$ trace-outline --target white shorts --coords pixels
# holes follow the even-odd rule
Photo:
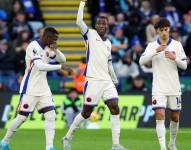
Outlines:
[[[118,94],[115,86],[113,82],[111,81],[95,80],[88,80],[85,82],[84,89],[84,104],[87,105],[96,105],[98,104],[100,99],[102,98],[103,99],[105,103],[110,100],[118,100]]]
[[[154,110],[157,109],[165,109],[167,108],[172,111],[180,111],[182,106],[181,105],[181,97],[180,95],[176,96],[154,96],[153,94],[152,99],[152,107]]]
[[[32,112],[33,112],[35,108],[37,109],[39,113],[43,113],[51,109],[54,109],[55,108],[53,100],[53,97],[51,96],[33,96],[24,94],[24,95],[21,94],[20,100],[17,111],[21,114],[26,115],[27,115]]]

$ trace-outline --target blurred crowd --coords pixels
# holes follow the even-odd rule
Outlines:
[[[145,48],[148,43],[157,39],[158,38],[156,32],[154,28],[154,24],[158,21],[160,17],[166,17],[170,22],[172,27],[171,32],[171,36],[173,39],[181,41],[189,61],[191,57],[191,9],[189,10],[191,3],[185,0],[184,7],[178,7],[177,4],[180,0],[173,0],[175,1],[167,0],[156,0],[152,1],[148,0],[108,0],[89,0],[89,11],[93,14],[92,19],[95,20],[96,16],[103,15],[108,17],[109,25],[109,37],[112,43],[112,55],[114,68],[118,78],[120,82],[119,87],[119,91],[123,93],[130,91],[146,91],[150,90],[151,86],[152,74],[152,68],[138,65],[139,59]],[[188,68],[185,72],[180,70],[181,77],[191,77],[191,67],[190,62]]]
[[[184,47],[188,59],[190,60],[191,56],[191,2],[184,0],[155,0],[151,1],[147,0],[88,0],[89,10],[92,15],[92,21],[94,26],[96,16],[100,15],[104,15],[108,17],[109,25],[109,37],[112,43],[112,55],[114,68],[118,78],[119,78],[119,93],[125,93],[129,91],[133,92],[146,91],[150,91],[151,87],[152,74],[152,70],[149,66],[145,67],[138,65],[139,59],[147,44],[152,41],[157,39],[157,35],[154,28],[154,24],[158,21],[160,17],[166,17],[170,22],[172,26],[171,37],[180,41]],[[13,0],[9,11],[6,11],[0,8],[0,90],[18,91],[20,82],[25,69],[25,49],[31,39],[39,38],[40,32],[44,25],[43,18],[38,6],[38,0]],[[76,89],[81,93],[83,90],[83,71],[85,67],[85,60],[83,57],[76,74],[72,79],[74,81]],[[182,78],[186,77],[191,79],[191,66],[189,63],[187,71],[179,71]],[[64,91],[64,83],[60,82],[60,88],[56,91]],[[48,74],[52,77],[57,77],[57,73],[53,72]]]
[[[8,8],[8,12],[4,9],[0,9],[0,90],[3,91],[18,91],[21,80],[25,70],[25,51],[27,46],[32,39],[37,38],[39,37],[40,31],[43,28],[44,24],[42,16],[38,6],[38,1],[32,0],[14,0],[9,2],[11,2],[11,8]]]

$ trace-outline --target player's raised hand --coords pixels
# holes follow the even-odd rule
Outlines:
[[[160,45],[156,50],[157,53],[160,52],[164,51],[166,47],[166,45]]]
[[[69,76],[70,75],[73,75],[74,73],[74,71],[72,70],[73,69],[68,66],[64,64],[63,63],[61,69],[67,72]]]
[[[49,46],[50,50],[55,51],[56,51],[58,47],[56,43],[54,44],[50,44]]]
[[[172,51],[165,51],[165,57],[171,59],[171,60],[175,60],[176,58],[176,53]]]

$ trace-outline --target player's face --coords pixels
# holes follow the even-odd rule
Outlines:
[[[44,35],[43,40],[46,46],[47,44],[48,46],[53,44],[57,44],[56,43],[58,39],[58,36],[56,35],[48,36]]]
[[[104,36],[106,33],[108,24],[106,19],[98,18],[96,22],[96,23],[95,27],[97,31],[100,36]]]
[[[159,28],[157,29],[157,33],[158,33],[160,38],[165,40],[166,39],[170,38],[169,37],[170,32],[170,28],[169,27],[165,27],[163,28]]]

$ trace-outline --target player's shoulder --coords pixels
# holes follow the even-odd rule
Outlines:
[[[94,29],[88,28],[87,32],[85,34],[93,33],[94,31]]]
[[[37,40],[32,40],[29,44],[26,49],[26,54],[30,54],[29,55],[33,53],[39,53],[41,50],[41,48]]]
[[[171,44],[176,45],[182,45],[180,41],[173,39],[171,39]]]
[[[156,39],[155,41],[149,42],[147,45],[147,47],[154,47],[158,45],[158,43]]]
[[[28,47],[38,47],[39,45],[37,41],[38,40],[33,40],[29,43]]]

